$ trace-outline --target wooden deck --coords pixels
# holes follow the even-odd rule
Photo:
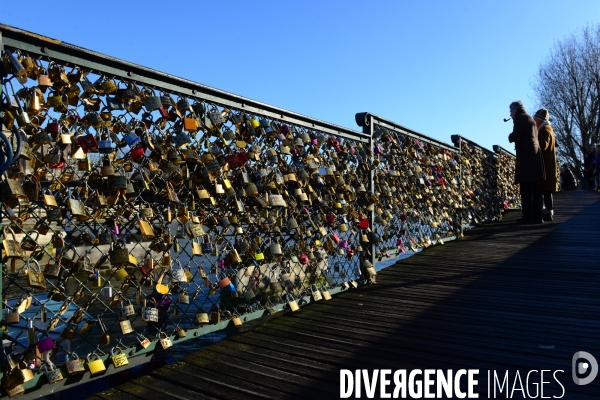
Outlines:
[[[579,191],[558,194],[555,198],[555,221],[541,225],[517,226],[514,221],[520,213],[508,213],[502,221],[481,226],[468,232],[464,239],[433,248],[401,261],[379,273],[377,284],[342,293],[329,302],[322,301],[265,321],[241,333],[141,378],[96,395],[91,399],[104,399],[271,398],[340,398],[340,369],[479,369],[479,398],[487,398],[487,370],[496,370],[499,376],[509,370],[508,384],[512,388],[517,369],[524,385],[529,370],[565,370],[556,376],[565,389],[564,399],[598,399],[600,395],[600,376],[589,386],[576,386],[571,378],[571,361],[575,351],[588,351],[600,361],[600,197],[597,193]],[[548,372],[544,374],[544,396],[561,396],[562,389]],[[539,386],[540,373],[532,373],[529,386],[532,397],[535,393],[534,379]],[[523,398],[522,392],[516,391],[512,398]]]

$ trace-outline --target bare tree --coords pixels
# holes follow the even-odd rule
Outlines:
[[[561,162],[566,162],[575,167],[575,172],[581,180],[585,155],[590,152],[592,144],[600,140],[600,24],[592,27],[586,27],[580,33],[575,34],[556,44],[545,61],[541,63],[532,83],[538,105],[549,109],[557,143],[557,154]]]

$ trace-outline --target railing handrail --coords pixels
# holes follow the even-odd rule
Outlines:
[[[431,137],[392,121],[368,112],[358,113],[355,115],[356,123],[363,128],[371,116],[378,124],[387,128],[418,139],[444,148],[453,152],[457,152],[457,149],[453,146],[440,140]]]
[[[3,45],[13,48],[18,48],[24,51],[88,68],[106,75],[123,78],[150,85],[158,88],[176,91],[192,98],[201,98],[205,100],[214,101],[226,106],[240,108],[250,113],[259,113],[266,116],[303,126],[310,129],[317,129],[328,134],[367,142],[368,136],[361,132],[320,120],[231,93],[136,64],[58,40],[50,38],[4,24],[0,24],[0,30]]]
[[[484,151],[490,155],[495,157],[497,155],[493,152],[495,151],[490,150],[471,140],[461,135],[452,135],[451,138],[456,147],[459,147],[458,140],[461,140],[465,142],[471,146],[477,147]]]
[[[503,152],[513,157],[515,157],[517,156],[513,153],[509,151],[498,145],[494,145],[493,148],[496,153],[499,153]]]

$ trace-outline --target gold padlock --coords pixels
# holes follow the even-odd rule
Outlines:
[[[209,322],[209,315],[205,311],[201,309],[196,315],[196,318],[199,324],[208,324]]]
[[[87,358],[88,364],[88,368],[92,376],[99,374],[105,371],[106,367],[103,360],[96,354],[94,353],[90,353],[92,354],[88,354]]]
[[[114,367],[117,368],[121,367],[128,364],[128,359],[126,355],[120,347],[118,347],[111,349],[111,357]],[[117,351],[115,354],[115,348]]]

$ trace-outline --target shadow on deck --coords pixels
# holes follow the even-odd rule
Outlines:
[[[544,396],[561,396],[563,389],[551,375],[554,370],[564,370],[555,376],[565,389],[564,399],[597,399],[600,392],[600,376],[588,386],[575,386],[571,377],[571,360],[576,351],[586,351],[600,358],[600,198],[597,193],[581,192],[558,193],[555,199],[555,221],[541,225],[517,226],[514,221],[520,213],[508,213],[502,221],[481,226],[468,232],[462,240],[435,247],[397,263],[378,273],[378,284],[339,294],[331,301],[312,304],[295,313],[288,313],[269,320],[208,348],[191,354],[179,362],[92,397],[96,399],[247,398],[340,398],[340,369],[479,369],[477,390],[482,398],[488,398],[488,370],[503,376],[509,370],[508,386],[510,395],[518,369],[524,388],[529,370],[538,370],[529,377],[530,396],[534,397],[540,385],[540,370],[552,370],[544,374]],[[512,398],[524,398],[518,381]],[[501,394],[496,386],[496,398],[508,397],[506,389]]]

